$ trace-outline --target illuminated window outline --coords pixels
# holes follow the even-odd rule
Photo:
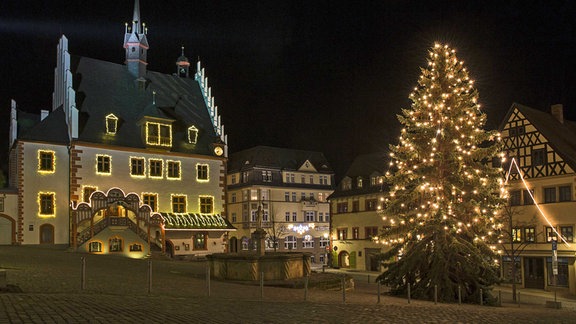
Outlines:
[[[43,218],[50,217],[55,217],[56,213],[56,209],[55,198],[56,192],[38,192],[38,216]],[[43,204],[48,204],[46,206]]]
[[[51,174],[55,173],[55,152],[51,150],[38,150],[38,172],[44,174]],[[45,159],[44,156],[49,157],[49,159]]]
[[[135,178],[145,178],[146,176],[146,162],[144,157],[137,157],[131,156],[129,160],[130,175]],[[139,161],[141,162],[142,172],[140,173],[134,173],[134,163],[135,161]]]
[[[199,204],[199,212],[203,214],[213,214],[214,212],[214,197],[210,195],[200,195],[198,200]]]
[[[167,162],[166,175],[167,179],[172,180],[181,180],[182,169],[181,168],[181,161],[169,160],[165,161]],[[177,168],[177,175],[173,175],[174,171],[173,167],[176,166]]]
[[[197,163],[196,166],[196,181],[199,182],[209,182],[209,165],[207,164]]]
[[[192,144],[196,144],[197,143],[198,133],[198,128],[197,128],[194,126],[190,126],[187,131],[188,142]]]
[[[112,164],[111,161],[112,157],[110,155],[98,154],[96,156],[95,170],[96,168],[96,174],[103,175],[111,175],[112,168]]]
[[[151,178],[158,179],[162,179],[163,177],[163,160],[161,159],[149,159],[148,164],[148,176]],[[160,164],[160,169],[158,173],[158,175],[152,175],[152,171],[156,169],[155,166],[153,169],[152,163],[159,162]]]
[[[83,185],[82,188],[82,196],[83,202],[90,203],[90,201],[89,199],[92,193],[98,190],[98,188],[97,186],[87,185]],[[89,190],[91,191],[87,198],[86,194],[86,191]]]
[[[116,117],[112,112],[105,117],[106,119],[106,133],[111,135],[115,135],[117,131],[118,117]]]
[[[145,126],[146,138],[146,143],[149,145],[172,147],[172,125],[168,124],[161,123],[155,122],[146,122]],[[162,135],[163,127],[168,129],[168,137]],[[150,129],[155,129],[156,135],[150,133]]]
[[[142,199],[142,203],[147,205],[150,206],[153,212],[157,212],[159,207],[158,202],[158,193],[144,192],[143,191],[141,195]],[[150,202],[149,198],[153,198],[155,206],[151,205]]]
[[[118,236],[114,236],[114,237],[109,238],[108,242],[109,252],[111,253],[115,253],[120,252],[120,253],[124,251],[124,240],[123,238]]]
[[[87,243],[88,252],[91,253],[103,253],[102,246],[103,248],[103,243],[100,241],[91,241]],[[95,247],[94,249],[92,248]]]
[[[183,194],[171,194],[171,204],[172,212],[175,213],[186,213],[187,209],[187,195]],[[182,211],[175,211],[175,204],[181,205],[182,203],[183,205]],[[179,198],[183,198],[183,202],[181,201],[175,202],[175,199],[181,199]]]
[[[143,247],[142,244],[138,243],[131,243],[133,244],[129,244],[129,252],[141,252],[143,251]]]

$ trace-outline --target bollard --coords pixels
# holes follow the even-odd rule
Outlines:
[[[150,259],[148,262],[148,294],[152,293],[151,292],[152,282],[152,262]]]
[[[498,303],[501,308],[502,305],[502,301],[501,290],[498,290]]]
[[[411,287],[410,283],[408,283],[407,290],[407,298],[409,304],[411,301]]]
[[[518,291],[517,298],[518,307],[520,307],[520,291]]]
[[[308,287],[309,279],[309,275],[307,275],[304,280],[304,289],[305,287],[304,292],[305,292],[304,296],[304,300],[307,301],[308,299]]]
[[[367,278],[367,282],[370,283],[370,276],[368,273]]]
[[[209,265],[207,265],[206,270],[206,274],[207,292],[207,296],[210,297],[211,295],[211,269]]]
[[[480,306],[483,306],[483,289],[480,289]]]
[[[381,285],[380,281],[377,281],[377,295],[378,293],[377,303],[380,304],[381,294]]]
[[[458,289],[458,304],[461,304],[461,287],[459,284]]]
[[[438,288],[436,284],[434,286],[434,303],[437,304],[438,290]]]
[[[346,289],[345,284],[346,286],[345,279],[345,275],[343,275],[342,280],[342,303],[345,304],[346,300]]]
[[[85,257],[81,257],[81,290],[85,290],[86,286],[86,266]]]
[[[260,275],[260,299],[263,299],[264,283],[264,272],[261,272]]]

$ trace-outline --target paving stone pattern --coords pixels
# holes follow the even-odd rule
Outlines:
[[[17,285],[23,293],[0,293],[0,323],[359,323],[576,323],[576,312],[572,309],[557,310],[545,308],[541,305],[521,306],[507,304],[503,307],[445,304],[413,300],[409,304],[406,299],[381,296],[381,303],[377,304],[376,284],[357,281],[356,289],[346,292],[346,303],[342,303],[342,291],[309,289],[308,300],[304,300],[304,290],[265,286],[260,300],[260,286],[211,280],[209,297],[205,276],[206,263],[168,260],[152,260],[152,291],[148,293],[148,260],[135,260],[111,256],[98,256],[26,247],[2,247],[0,249],[0,268],[6,268],[8,284]],[[86,289],[81,291],[81,257],[86,257]]]

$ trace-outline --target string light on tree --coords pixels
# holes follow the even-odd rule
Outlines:
[[[486,115],[481,111],[477,91],[462,61],[456,57],[456,51],[447,45],[435,44],[430,50],[427,67],[422,69],[417,85],[409,96],[412,104],[410,109],[403,109],[398,118],[402,126],[398,144],[390,147],[391,171],[386,174],[391,189],[383,213],[390,221],[391,227],[377,240],[391,248],[384,256],[386,270],[380,277],[383,283],[390,285],[393,293],[405,294],[409,282],[412,286],[412,293],[415,298],[427,296],[429,288],[436,284],[443,287],[438,298],[452,302],[459,286],[466,287],[462,297],[473,300],[481,288],[488,292],[492,283],[497,282],[498,274],[493,261],[496,257],[490,244],[498,240],[498,209],[504,201],[503,197],[493,194],[500,192],[502,181],[500,172],[486,163],[500,152],[499,136],[496,132],[484,130]]]

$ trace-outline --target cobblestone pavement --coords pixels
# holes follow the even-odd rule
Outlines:
[[[205,263],[163,260],[152,260],[152,285],[148,285],[148,260],[137,260],[108,256],[98,256],[26,247],[2,247],[0,249],[0,268],[7,269],[7,283],[19,287],[23,293],[0,293],[0,323],[253,323],[477,323],[576,323],[576,312],[572,309],[549,309],[539,305],[505,305],[500,307],[446,304],[412,300],[410,304],[405,299],[383,296],[377,305],[376,285],[365,282],[356,282],[356,289],[346,292],[346,304],[341,291],[310,289],[305,301],[303,289],[267,287],[261,292],[258,286],[216,281],[210,281],[210,297],[205,276]],[[86,288],[81,290],[81,256],[86,258]]]

